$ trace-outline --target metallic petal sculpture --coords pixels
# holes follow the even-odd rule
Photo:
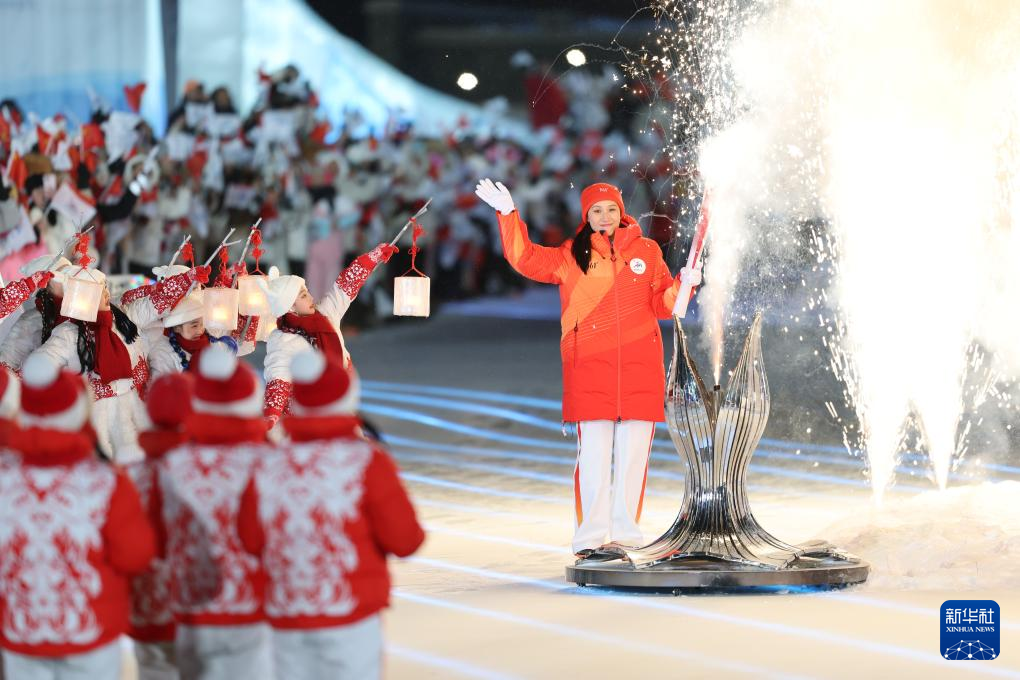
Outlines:
[[[666,388],[666,416],[672,440],[686,467],[685,490],[680,512],[671,527],[659,539],[641,548],[611,546],[567,569],[567,579],[582,585],[588,584],[662,588],[737,587],[772,585],[840,585],[865,581],[869,570],[868,564],[821,541],[792,546],[770,534],[754,518],[747,495],[745,471],[765,429],[770,411],[770,395],[761,349],[761,313],[756,314],[737,365],[725,390],[707,389],[692,360],[679,320],[674,317],[674,352]]]

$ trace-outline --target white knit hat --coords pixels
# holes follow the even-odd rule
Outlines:
[[[37,257],[25,263],[19,268],[19,272],[25,276],[30,276],[38,272],[44,271],[54,257],[52,254],[49,254]],[[54,280],[62,284],[66,275],[66,268],[71,266],[71,262],[65,256],[60,256],[52,266],[50,266],[48,271],[54,273]]]
[[[174,264],[172,265],[165,265],[153,267],[151,271],[159,280],[164,279],[190,271],[190,267],[182,265]]]
[[[309,416],[352,415],[356,414],[360,403],[360,381],[355,371],[345,369],[341,363],[335,360],[328,359],[320,352],[312,350],[298,353],[291,362],[291,371],[293,386],[291,409],[297,415]]]
[[[84,381],[79,375],[60,368],[44,355],[32,354],[23,365],[22,411],[21,422],[22,426],[74,432],[80,431],[88,419],[91,400],[85,389]]]
[[[203,317],[203,296],[201,290],[194,290],[177,304],[163,320],[163,328],[171,328]]]
[[[266,279],[258,278],[257,283],[266,295],[268,300],[272,316],[278,318],[288,313],[305,285],[305,278],[293,275],[281,276],[277,267],[271,267]]]
[[[196,379],[193,406],[196,413],[204,413],[216,415],[246,418],[256,418],[262,416],[263,400],[262,390],[253,370],[245,363],[238,361],[235,354],[221,344],[213,344],[201,352]]]
[[[69,280],[83,280],[104,285],[106,284],[106,277],[105,273],[98,269],[87,268],[83,268],[79,265],[71,265],[64,271],[64,280],[65,284]]]

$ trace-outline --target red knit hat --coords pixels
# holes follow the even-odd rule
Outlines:
[[[26,427],[36,427],[73,432],[79,432],[88,420],[90,400],[85,391],[85,385],[80,375],[61,369],[44,356],[32,354],[23,365],[22,412],[22,424]]]
[[[296,355],[292,361],[291,370],[293,383],[292,402],[292,409],[296,415],[320,416],[327,415],[354,415],[357,411],[360,400],[360,381],[353,371],[348,371],[336,360],[328,359],[319,351],[307,351]]]
[[[588,212],[593,205],[601,201],[610,200],[616,203],[620,210],[621,218],[625,215],[625,208],[622,194],[616,186],[606,183],[596,183],[587,187],[582,191],[581,198],[582,211],[581,213],[582,223],[587,220]]]
[[[246,364],[238,362],[235,355],[221,344],[214,344],[202,351],[199,359],[198,374],[195,384],[193,408],[195,412],[215,415],[254,418],[260,417],[262,412],[262,391],[252,369]]]
[[[0,366],[0,419],[13,420],[17,417],[20,406],[21,388],[20,382],[14,373],[4,366]]]
[[[146,407],[148,415],[154,426],[165,429],[178,429],[192,412],[192,401],[194,390],[194,379],[192,373],[170,373],[160,377],[152,383],[148,390],[146,401]]]

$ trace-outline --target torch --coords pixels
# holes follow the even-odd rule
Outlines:
[[[709,201],[710,193],[706,191],[701,204],[698,223],[695,235],[688,257],[686,266],[690,271],[700,267],[704,245],[709,224]],[[693,288],[691,283],[682,279],[680,288],[672,312],[675,317],[685,318],[686,312]]]

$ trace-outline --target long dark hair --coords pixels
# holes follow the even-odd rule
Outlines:
[[[57,318],[59,315],[59,310],[53,295],[47,286],[38,291],[36,305],[39,310],[42,321],[41,340],[44,343],[48,340],[56,326]]]
[[[585,224],[575,236],[571,246],[571,252],[583,275],[587,273],[591,259],[591,241],[594,231],[591,226],[587,221]]]
[[[95,371],[96,349],[95,324],[79,320],[73,319],[70,321],[78,326],[78,331],[76,347],[82,374]],[[111,304],[110,308],[113,316],[114,326],[123,337],[126,344],[131,344],[138,338],[138,329],[135,323],[116,305]]]

